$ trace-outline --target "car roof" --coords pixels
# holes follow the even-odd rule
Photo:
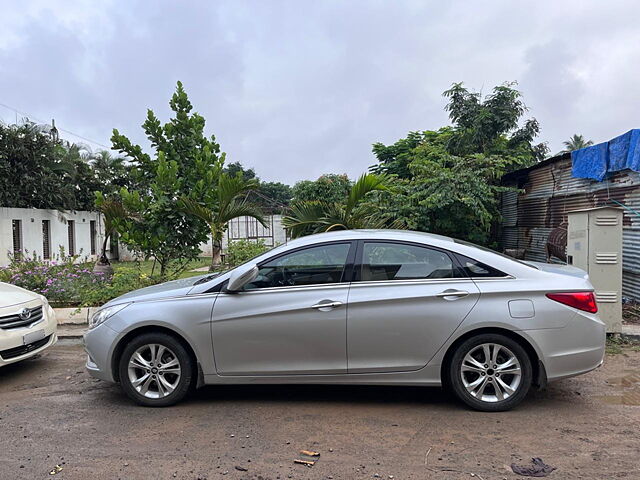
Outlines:
[[[446,245],[450,245],[456,241],[453,238],[435,234],[406,230],[382,229],[355,229],[353,230],[342,230],[315,234],[306,236],[285,242],[287,246],[302,246],[316,243],[343,240],[372,239],[379,240],[393,240],[414,241],[420,243],[426,243],[436,246],[440,244],[444,247]]]

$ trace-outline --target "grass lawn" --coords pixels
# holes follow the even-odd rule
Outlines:
[[[153,260],[144,260],[146,261],[111,262],[115,272],[120,268],[129,268],[134,267],[139,264],[140,265],[141,273],[151,276],[154,262]],[[180,274],[178,278],[186,278],[188,277],[206,274],[208,272],[193,272],[192,270],[202,267],[208,267],[211,263],[211,257],[199,257],[198,259],[190,263],[188,267]],[[156,276],[159,272],[159,266],[156,262],[155,271]]]

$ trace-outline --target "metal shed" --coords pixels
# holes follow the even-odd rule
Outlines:
[[[551,231],[567,220],[567,212],[574,210],[607,205],[617,205],[622,204],[628,208],[624,210],[623,225],[623,296],[640,301],[640,216],[632,211],[640,212],[640,173],[629,170],[625,170],[611,175],[601,182],[572,176],[571,154],[567,153],[553,157],[531,167],[513,172],[503,177],[503,185],[520,188],[521,192],[508,192],[503,194],[501,203],[502,221],[500,235],[502,248],[524,249],[526,260],[546,261],[546,244]]]

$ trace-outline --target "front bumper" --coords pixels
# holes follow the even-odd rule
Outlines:
[[[57,342],[57,322],[55,317],[55,313],[51,307],[44,307],[43,319],[37,323],[28,327],[8,329],[0,329],[0,367],[21,361],[27,359],[36,355],[53,345]],[[31,350],[24,344],[23,339],[25,335],[36,332],[44,329],[44,338],[48,338],[47,342]],[[14,352],[24,346],[25,348],[25,354],[14,356]],[[12,352],[10,358],[3,358],[2,353],[3,352]],[[30,307],[38,306],[38,303],[26,305]],[[37,344],[41,342],[33,342]]]
[[[111,364],[113,349],[119,334],[103,323],[86,332],[83,338],[84,347],[87,354],[86,368],[90,375],[99,379],[110,382],[115,382]]]

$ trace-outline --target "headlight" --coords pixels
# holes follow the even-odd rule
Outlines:
[[[55,312],[53,308],[50,305],[48,301],[45,296],[40,295],[43,305],[43,311],[47,319],[55,319]]]
[[[91,329],[97,326],[129,305],[131,303],[126,303],[104,308],[103,308],[94,313],[90,319],[88,327]]]

